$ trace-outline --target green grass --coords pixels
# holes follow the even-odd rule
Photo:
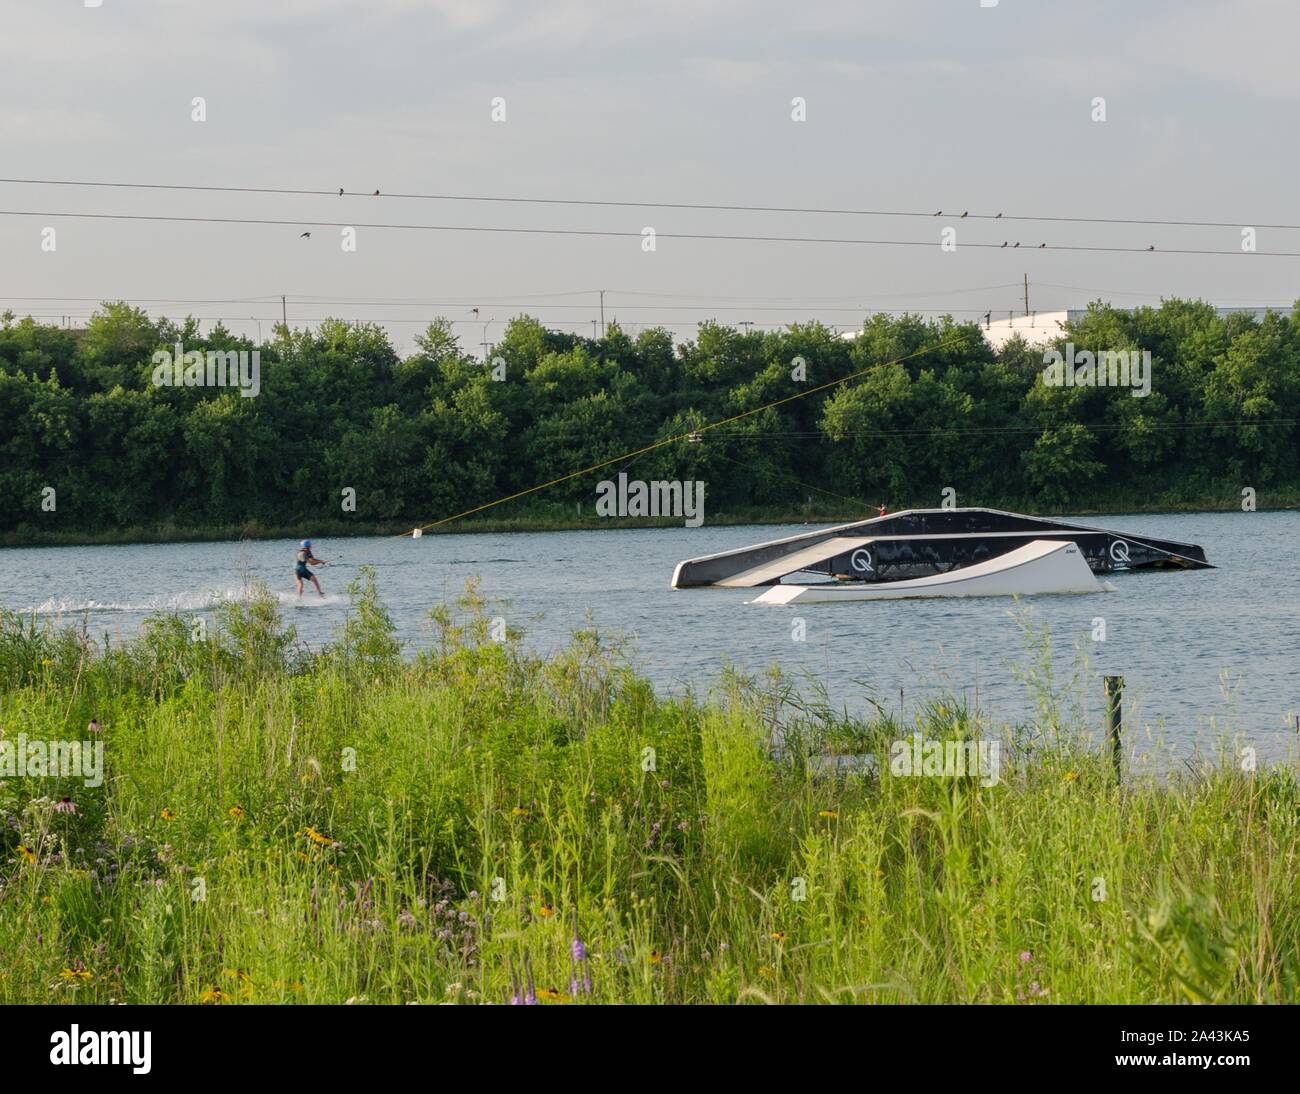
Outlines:
[[[305,518],[289,524],[269,524],[251,519],[239,524],[178,524],[170,520],[153,526],[102,529],[46,528],[28,523],[0,534],[0,547],[101,545],[242,540],[296,540],[307,534],[321,540],[357,536],[407,535],[415,525],[437,520],[449,514],[419,514],[413,517],[380,521]],[[1240,488],[1227,483],[1150,493],[1112,489],[1066,506],[1047,505],[1033,497],[961,498],[958,504],[1005,509],[1047,517],[1073,515],[1190,512],[1241,512]],[[589,501],[580,515],[572,502],[533,501],[509,506],[428,529],[427,534],[465,534],[682,527],[682,518],[597,517]],[[716,526],[761,524],[846,523],[877,515],[874,506],[819,497],[810,503],[733,507],[723,511],[707,510],[705,524]],[[1300,508],[1300,486],[1264,490],[1257,501],[1261,511]],[[891,499],[890,510],[937,507],[938,496]]]
[[[218,626],[196,640],[189,620],[159,617],[142,637],[118,646],[0,614],[0,725],[5,739],[87,739],[92,717],[105,744],[105,782],[94,789],[73,778],[0,777],[0,1002],[506,1003],[531,980],[546,1002],[1020,1003],[1297,1002],[1300,942],[1300,786],[1286,767],[1245,773],[1226,765],[1166,778],[1132,777],[1118,791],[1108,758],[1060,720],[1049,694],[1035,726],[996,729],[956,703],[930,703],[906,727],[887,715],[859,721],[798,699],[786,680],[723,678],[710,698],[659,699],[608,640],[588,632],[547,662],[490,636],[490,607],[472,586],[457,605],[434,612],[439,648],[404,661],[367,574],[353,584],[354,612],[332,648],[307,655],[265,599],[226,607]],[[1001,736],[1001,780],[837,773],[818,759],[850,748],[882,752],[915,730],[940,739]],[[572,998],[574,930],[589,954]],[[53,808],[66,795],[76,813]]]

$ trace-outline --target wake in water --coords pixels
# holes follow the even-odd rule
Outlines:
[[[88,613],[94,614],[119,612],[144,614],[211,610],[226,602],[247,602],[252,599],[251,591],[244,588],[232,588],[221,590],[191,591],[153,596],[134,602],[52,597],[36,605],[20,609],[20,614],[51,615],[55,616]],[[327,607],[348,604],[347,596],[334,595],[318,596],[314,591],[306,592],[300,597],[292,591],[284,592],[276,591],[274,595],[280,607]]]

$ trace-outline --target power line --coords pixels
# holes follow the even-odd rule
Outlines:
[[[94,188],[308,196],[382,198],[408,200],[622,208],[656,208],[716,212],[766,213],[986,220],[1025,222],[1220,228],[1252,227],[1269,229],[1300,230],[1300,224],[1278,223],[1259,223],[1253,220],[1188,220],[1132,217],[1122,218],[970,212],[868,209],[843,207],[759,205],[743,204],[562,198],[470,194],[352,191],[345,189],[325,189],[230,186],[16,178],[0,178],[0,183]]]
[[[260,226],[354,228],[490,234],[642,239],[641,231],[587,229],[415,224],[376,222],[335,222],[308,220],[143,214],[65,212],[32,210],[0,210],[0,216],[78,219],[137,222],[218,224]],[[934,248],[941,245],[931,241],[864,239],[860,238],[757,235],[715,233],[655,232],[656,239],[704,241],[757,242]],[[1266,257],[1300,257],[1300,252],[1226,250],[1202,248],[1183,248],[1127,247],[1071,244],[1043,244],[1013,248],[1018,255],[1038,251],[1113,253],[1153,253],[1169,255],[1206,255]],[[1007,243],[961,243],[962,248],[1009,250]]]

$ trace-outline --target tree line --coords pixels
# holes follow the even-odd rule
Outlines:
[[[527,315],[511,321],[486,364],[462,349],[445,319],[430,324],[410,356],[399,356],[382,327],[330,319],[313,330],[278,330],[260,346],[223,328],[157,318],[121,302],[104,304],[83,331],[0,316],[0,532],[86,532],[130,528],[226,526],[254,521],[275,526],[337,518],[368,522],[433,520],[751,410],[756,412],[533,496],[551,504],[593,499],[597,482],[625,469],[635,478],[706,481],[708,513],[798,507],[827,491],[872,505],[937,505],[944,487],[955,489],[959,504],[1014,504],[1047,511],[1156,499],[1187,504],[1254,489],[1293,489],[1300,480],[1300,329],[1286,316],[1219,315],[1206,303],[1168,299],[1159,307],[1120,311],[1097,302],[1053,344],[1081,351],[1150,351],[1150,395],[1104,386],[1054,386],[1044,381],[1044,349],[1017,340],[992,349],[978,323],[873,315],[853,339],[813,322],[764,333],[707,323],[686,343],[657,328],[632,337],[614,325],[599,339],[552,331]],[[156,384],[157,352],[259,351],[261,384],[256,398],[243,397],[237,388]],[[353,512],[340,503],[345,487],[356,492]],[[858,372],[853,381],[811,390]]]

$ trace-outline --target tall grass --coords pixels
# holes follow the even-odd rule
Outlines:
[[[433,615],[441,640],[436,650],[404,660],[369,574],[353,583],[354,612],[336,644],[314,655],[302,648],[264,594],[228,606],[205,634],[183,617],[160,617],[126,645],[0,615],[0,724],[5,739],[104,739],[106,775],[98,789],[74,778],[0,777],[0,1002],[327,1003],[681,1002],[900,1003],[1296,1002],[1300,940],[1300,787],[1289,768],[1247,774],[1226,766],[1115,787],[1110,763],[1068,727],[1004,729],[1001,781],[985,787],[978,778],[907,777],[831,759],[868,751],[887,757],[890,742],[917,731],[934,740],[993,735],[977,712],[942,701],[922,707],[907,726],[887,714],[859,721],[800,698],[778,674],[756,682],[727,676],[711,698],[660,699],[604,636],[586,631],[550,661],[491,638],[478,589]]]

